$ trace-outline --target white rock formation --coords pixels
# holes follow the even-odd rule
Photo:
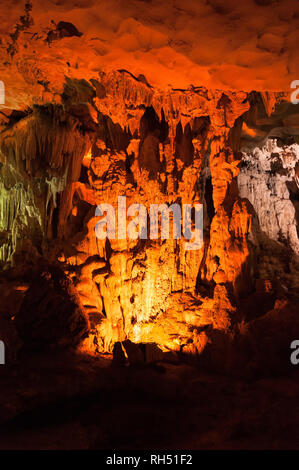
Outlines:
[[[243,151],[243,166],[238,176],[238,184],[241,197],[249,200],[253,206],[258,216],[261,229],[270,239],[284,243],[288,246],[297,254],[299,254],[299,242],[297,230],[296,211],[294,205],[290,199],[290,193],[287,182],[290,182],[293,186],[297,185],[299,193],[298,179],[295,169],[296,164],[299,160],[299,144],[294,144],[287,146],[279,147],[276,139],[271,138],[263,142],[262,146],[249,150]]]

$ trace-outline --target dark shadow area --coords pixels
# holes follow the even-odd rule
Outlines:
[[[284,449],[297,448],[299,435],[297,423],[298,403],[297,396],[299,388],[298,372],[287,378],[267,379],[252,381],[229,378],[220,373],[212,374],[185,362],[170,363],[162,360],[154,364],[111,367],[110,359],[90,357],[55,349],[47,354],[35,355],[25,354],[19,363],[1,370],[1,392],[0,449],[165,449]]]
[[[25,295],[21,305],[19,311],[14,320],[16,331],[23,343],[23,350],[31,350],[42,351],[51,348],[61,346],[70,346],[75,347],[86,334],[88,330],[88,322],[83,313],[76,292],[72,283],[65,274],[59,267],[47,265],[47,268],[33,276],[31,284]]]
[[[128,131],[123,129],[119,124],[115,124],[109,116],[99,113],[98,120],[99,125],[97,131],[97,137],[105,142],[107,148],[114,151],[125,151],[130,141],[131,135]],[[97,153],[97,148],[95,144],[92,152],[95,157],[101,155],[101,151]]]
[[[140,168],[148,171],[150,179],[158,179],[158,173],[162,171],[163,167],[163,162],[160,161],[159,144],[166,141],[168,138],[168,125],[165,120],[163,109],[162,110],[161,122],[152,106],[146,108],[144,113],[140,121],[140,129],[139,131],[140,135],[139,154],[138,159]]]
[[[297,235],[299,238],[299,189],[295,181],[286,181],[286,185],[288,189],[290,196],[290,200],[294,206],[295,212],[296,221]]]
[[[191,127],[189,123],[185,126],[183,131],[182,125],[180,120],[177,126],[176,130],[175,143],[175,158],[179,158],[183,162],[186,167],[192,164],[193,161],[194,149],[192,142],[192,134]]]

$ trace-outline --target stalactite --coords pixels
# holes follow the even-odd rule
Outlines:
[[[37,224],[44,235],[34,241],[40,245],[42,237],[52,237],[52,217],[57,204],[57,195],[79,178],[81,169],[81,162],[91,144],[89,133],[84,131],[84,124],[64,111],[61,106],[51,107],[35,107],[32,112],[13,125],[3,130],[0,136],[0,150],[4,167],[13,169],[14,180],[18,182],[10,189],[5,189],[5,175],[0,177],[1,185],[1,228],[11,234],[10,252],[7,247],[2,249],[2,260],[9,261],[18,247],[20,240],[21,221],[17,218],[21,217],[24,228],[30,238],[30,231],[35,232]]]

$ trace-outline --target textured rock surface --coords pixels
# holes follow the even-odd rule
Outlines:
[[[192,85],[186,88],[155,86],[142,74],[134,74],[123,68],[102,67],[101,52],[90,45],[79,23],[75,25],[65,18],[45,26],[36,21],[29,2],[10,36],[7,29],[1,48],[2,75],[11,85],[1,116],[0,150],[1,156],[0,191],[0,257],[5,278],[10,279],[13,287],[25,279],[30,290],[41,274],[44,259],[55,273],[63,271],[79,299],[78,306],[82,316],[88,315],[88,336],[80,347],[90,353],[111,353],[116,342],[156,343],[161,350],[198,356],[220,335],[230,338],[242,323],[263,315],[274,307],[275,300],[287,299],[291,305],[298,303],[298,106],[290,104],[288,92],[267,91],[259,92],[221,90]],[[203,203],[204,224],[203,243],[201,250],[187,251],[184,239],[130,240],[98,240],[95,234],[97,204],[105,202],[117,206],[118,197],[126,195],[128,205],[141,202],[148,208],[151,203]],[[17,313],[7,312],[7,318],[22,316],[21,325],[36,324],[32,305],[24,301]],[[276,49],[277,39],[267,36],[262,42],[264,48]],[[71,338],[72,321],[67,326],[66,337]],[[259,309],[252,308],[258,299]]]
[[[53,95],[53,99],[58,99],[65,75],[74,78],[96,78],[98,72],[125,69],[154,86],[164,89],[169,87],[186,88],[193,84],[222,89],[275,91],[282,90],[289,92],[291,80],[298,79],[298,4],[296,0],[269,1],[249,0],[241,2],[216,0],[189,2],[153,0],[149,2],[130,0],[124,3],[118,0],[65,1],[49,0],[27,2],[24,12],[24,0],[15,0],[10,4],[4,1],[0,3],[3,18],[0,28],[1,39],[0,54],[4,63],[1,79],[7,83],[7,98],[15,109],[18,102],[28,106],[28,97],[33,93],[40,100]],[[7,64],[13,62],[13,82]]]
[[[1,133],[2,175],[2,241],[1,252],[3,267],[18,272],[28,272],[29,279],[41,259],[45,258],[64,271],[73,284],[89,320],[89,335],[80,347],[90,352],[112,352],[114,342],[130,340],[134,343],[157,343],[160,348],[195,355],[202,352],[211,338],[209,331],[218,330],[229,333],[245,315],[239,300],[254,293],[258,283],[275,278],[279,268],[287,290],[296,291],[296,258],[288,274],[281,260],[287,248],[297,254],[296,181],[297,144],[281,147],[272,139],[255,149],[240,153],[243,138],[248,139],[248,125],[259,95],[204,89],[159,91],[136,79],[126,72],[113,72],[96,81],[66,80],[61,105],[37,106],[16,118],[11,113]],[[202,203],[204,207],[204,232],[202,249],[193,251],[185,250],[185,240],[96,239],[95,228],[99,218],[94,215],[97,204],[108,202],[116,208],[119,195],[127,197],[127,207],[133,203],[142,203],[148,208],[151,203]],[[265,114],[270,99],[279,104],[284,102],[284,95],[278,94],[261,103]],[[296,186],[291,201],[288,183]],[[278,243],[274,257],[271,243]]]

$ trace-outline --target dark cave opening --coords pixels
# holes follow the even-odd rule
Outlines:
[[[213,199],[213,188],[211,176],[205,179],[205,190],[204,195],[206,203],[207,209],[207,213],[209,218],[210,224],[215,214],[215,211]]]

